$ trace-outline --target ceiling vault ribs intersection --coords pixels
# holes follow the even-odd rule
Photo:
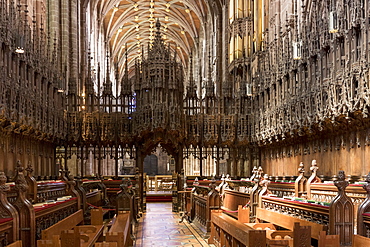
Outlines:
[[[155,32],[155,23],[158,18],[162,24],[162,36],[165,42],[170,44],[172,50],[177,50],[178,55],[185,68],[190,53],[200,35],[204,32],[205,23],[209,12],[207,0],[185,0],[181,1],[177,0],[91,0],[92,5],[99,15],[100,24],[106,38],[111,57],[118,68],[121,79],[125,70],[126,58],[125,54],[127,48],[128,58],[128,64],[129,68],[133,68],[136,60],[140,60],[145,54],[150,43],[154,40]]]

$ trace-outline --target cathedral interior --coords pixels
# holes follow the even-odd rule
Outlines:
[[[295,226],[278,225],[272,212],[300,221],[301,227],[310,226],[310,246],[323,246],[325,236],[333,236],[338,246],[370,246],[370,205],[370,169],[366,160],[370,152],[370,49],[370,1],[360,0],[68,0],[0,0],[0,241],[0,247],[19,242],[31,247],[59,246],[59,240],[46,238],[48,230],[60,223],[81,210],[84,223],[93,222],[94,206],[108,211],[120,211],[129,211],[128,225],[137,225],[146,209],[150,190],[170,190],[172,210],[199,229],[213,246],[299,246],[295,240],[302,238]],[[246,223],[237,227],[242,218],[238,204],[248,209],[248,224],[269,222],[291,231],[291,240],[274,240],[271,234],[260,238],[258,230],[244,229]],[[35,205],[66,196],[73,198],[46,210]],[[135,238],[127,237],[123,246],[135,246]],[[124,236],[135,235],[128,226]],[[241,230],[247,238],[244,242],[239,236]],[[236,230],[229,230],[236,223]]]

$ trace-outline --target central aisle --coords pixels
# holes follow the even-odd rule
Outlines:
[[[179,223],[180,219],[177,213],[172,213],[172,203],[164,202],[156,203],[152,202],[147,204],[147,211],[139,221],[139,223],[136,234],[137,238],[134,246],[138,247],[157,246],[187,246],[202,247],[209,246],[191,226],[188,222]]]

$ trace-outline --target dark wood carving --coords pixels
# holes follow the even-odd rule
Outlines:
[[[293,230],[294,232],[294,236],[300,236],[298,237],[294,237],[293,239],[294,245],[292,246],[297,247],[306,247],[311,246],[311,226],[300,226],[300,223],[295,221]]]
[[[257,208],[259,205],[260,200],[259,199],[259,195],[261,191],[262,187],[260,183],[262,176],[263,172],[262,167],[259,167],[255,174],[254,180],[255,182],[255,184],[251,191],[250,196],[250,203],[251,211],[250,218],[250,222],[254,222],[255,220],[255,219]]]
[[[82,179],[79,175],[76,179],[76,185],[75,189],[78,193],[81,201],[81,210],[82,208],[85,215],[87,209],[87,205],[88,206],[86,202],[87,202],[86,197],[87,192],[85,190],[82,185],[83,183]]]
[[[131,180],[127,178],[122,180],[122,184],[120,185],[121,189],[117,197],[117,204],[116,206],[117,212],[120,211],[128,211],[132,210],[132,203],[133,197],[130,193],[129,191],[132,185]]]
[[[67,189],[66,193],[67,195],[71,195],[72,197],[76,197],[78,202],[78,208],[82,207],[81,206],[81,201],[80,194],[76,191],[75,187],[76,183],[74,180],[74,179],[73,175],[70,175],[68,170],[65,171],[61,170],[61,174],[60,179],[63,181],[67,184]]]
[[[298,169],[299,175],[297,179],[295,181],[295,196],[298,197],[302,197],[306,196],[307,190],[306,192],[307,184],[307,179],[304,175],[305,171],[303,162],[301,162]]]
[[[5,176],[4,172],[0,172],[0,217],[1,219],[12,218],[11,223],[11,229],[9,230],[7,229],[0,231],[0,234],[4,236],[4,245],[19,239],[19,219],[18,214],[16,210],[13,206],[13,205],[9,203],[6,193],[10,190],[9,185],[5,184],[7,180],[6,176]]]
[[[339,171],[338,176],[338,180],[334,183],[338,190],[338,194],[330,204],[329,221],[329,235],[340,235],[340,242],[341,246],[351,246],[352,242],[352,236],[354,232],[354,208],[353,204],[351,200],[345,193],[346,187],[350,184],[345,179],[345,175],[344,171]]]
[[[370,229],[364,223],[364,218],[363,214],[370,211],[370,171],[369,173],[366,177],[366,181],[365,179],[366,184],[363,185],[363,187],[367,194],[367,196],[363,202],[362,202],[358,208],[357,215],[357,234],[360,235],[367,237],[370,235],[368,233]]]
[[[15,184],[14,188],[17,193],[17,197],[15,202],[13,205],[16,209],[18,213],[19,217],[19,236],[22,241],[24,246],[34,247],[36,243],[36,233],[35,214],[33,206],[31,202],[27,198],[27,194],[28,186],[23,173],[24,168],[22,167],[20,162],[18,160],[17,166],[15,171],[15,175],[14,180]]]
[[[312,160],[312,163],[310,169],[312,173],[307,182],[306,188],[307,192],[307,198],[310,199],[311,199],[311,190],[310,190],[312,182],[313,183],[321,183],[321,179],[317,176],[317,170],[320,168],[318,168],[316,160]]]
[[[32,163],[29,163],[26,169],[27,173],[25,177],[28,187],[28,199],[32,202],[30,203],[35,203],[39,202],[39,199],[37,193],[37,182],[35,178],[33,176],[33,168],[31,164]]]

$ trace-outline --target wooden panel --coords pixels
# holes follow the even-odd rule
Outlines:
[[[311,222],[304,220],[299,219],[288,215],[284,215],[279,213],[264,209],[258,207],[257,212],[257,219],[273,223],[274,224],[290,230],[294,230],[293,228],[295,222],[299,222],[301,226],[311,226],[311,237],[318,240],[320,231],[323,231],[325,226]]]
[[[78,210],[78,211],[64,219],[60,221],[56,224],[42,231],[42,238],[43,240],[52,239],[53,235],[60,235],[62,230],[65,230],[70,229],[84,221],[83,220],[83,213],[82,209]]]
[[[256,230],[236,220],[231,217],[219,212],[212,212],[211,220],[213,224],[218,226],[223,231],[228,234],[234,238],[238,241],[246,246],[250,246],[257,247],[261,246],[266,247],[266,234],[265,230]],[[221,241],[222,243],[222,238]]]
[[[370,246],[370,238],[368,238],[358,235],[353,235],[353,241],[352,246],[355,247],[361,247]]]
[[[6,246],[8,247],[22,247],[22,241],[20,240],[16,241],[13,243]]]

